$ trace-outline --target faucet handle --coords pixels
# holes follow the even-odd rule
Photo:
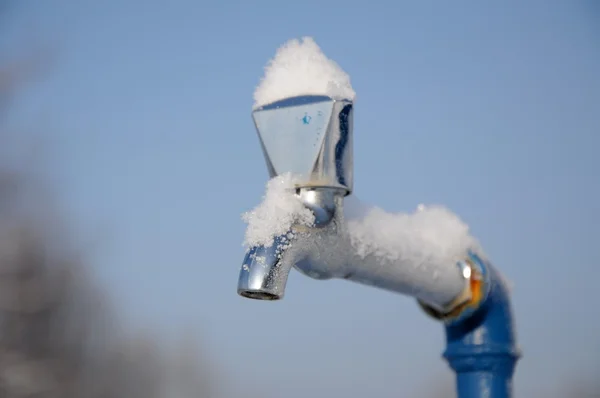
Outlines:
[[[284,99],[255,109],[252,114],[269,172],[271,178],[288,172],[299,178],[298,187],[326,187],[344,189],[348,195],[353,189],[353,157],[352,138],[353,122],[352,118],[353,104],[351,100],[339,100],[326,96],[298,96]]]

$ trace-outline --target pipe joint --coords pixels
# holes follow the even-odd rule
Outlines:
[[[489,272],[483,261],[475,254],[470,252],[466,258],[457,262],[456,266],[465,280],[465,288],[458,296],[443,308],[437,308],[420,300],[416,300],[425,313],[437,320],[441,320],[447,324],[452,324],[458,322],[471,316],[479,309],[486,300],[490,291],[490,285]]]

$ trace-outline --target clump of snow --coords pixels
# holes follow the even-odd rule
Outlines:
[[[449,210],[441,206],[429,206],[419,205],[415,213],[389,213],[377,207],[370,207],[360,202],[355,198],[350,197],[346,199],[345,213],[347,228],[351,243],[359,256],[364,257],[371,255],[387,259],[392,262],[405,264],[417,269],[422,266],[443,265],[452,265],[464,257],[470,250],[484,257],[477,240],[469,234],[469,226],[456,215]]]
[[[292,39],[279,48],[274,57],[265,68],[265,74],[259,85],[254,92],[255,108],[286,98],[303,95],[325,95],[337,99],[345,99],[354,100],[356,95],[351,85],[349,75],[334,61],[328,58],[312,38],[305,37],[300,40]]]
[[[295,194],[295,188],[296,178],[289,173],[285,173],[269,180],[266,186],[266,192],[261,203],[257,207],[250,211],[243,214],[242,219],[248,224],[246,232],[244,244],[249,247],[261,245],[268,246],[272,245],[275,237],[285,234],[290,231],[291,227],[295,225],[301,225],[310,226],[314,224],[314,215],[309,209],[304,206]]]

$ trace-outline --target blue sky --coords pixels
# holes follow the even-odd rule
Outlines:
[[[315,281],[293,273],[283,302],[247,301],[235,295],[245,229],[239,215],[259,202],[268,176],[250,116],[253,92],[266,63],[285,40],[309,35],[350,74],[357,96],[355,120],[355,194],[390,211],[410,211],[419,203],[445,204],[467,221],[492,259],[514,284],[514,304],[523,353],[515,381],[517,396],[539,396],[558,387],[565,377],[591,378],[600,350],[600,320],[594,316],[600,259],[600,161],[597,154],[600,143],[600,9],[589,1],[553,1],[505,2],[492,5],[436,2],[389,2],[171,1],[63,1],[20,4],[2,22],[5,48],[22,44],[51,47],[57,53],[46,76],[22,92],[12,108],[10,124],[24,131],[46,134],[56,186],[67,206],[81,244],[90,248],[91,261],[130,323],[175,336],[187,327],[195,327],[231,383],[272,397],[316,395],[393,397],[413,394],[447,369],[440,356],[444,346],[442,327],[424,316],[412,299],[341,281]]]

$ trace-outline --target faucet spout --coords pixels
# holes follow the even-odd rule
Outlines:
[[[272,246],[255,246],[249,249],[246,253],[240,273],[238,285],[238,294],[247,298],[261,300],[278,300],[283,298],[289,272],[292,266],[290,262],[291,257],[282,255],[289,247],[294,233],[290,233],[275,238]]]
[[[298,188],[294,196],[307,208],[313,212],[315,222],[309,227],[295,224],[288,233],[276,237],[270,246],[263,245],[251,247],[246,254],[240,272],[238,284],[238,294],[247,298],[263,300],[277,300],[283,298],[288,276],[291,268],[295,267],[302,271],[310,264],[310,242],[316,238],[330,236],[335,227],[332,225],[336,215],[336,211],[341,204],[345,190],[336,188]],[[306,273],[316,279],[324,279],[320,273],[307,271]]]

